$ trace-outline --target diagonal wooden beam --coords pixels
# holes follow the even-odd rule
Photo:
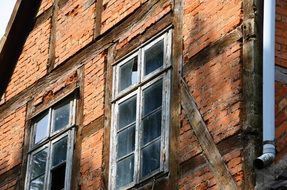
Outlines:
[[[237,189],[237,185],[229,171],[221,156],[217,147],[212,138],[202,117],[198,109],[194,99],[189,92],[187,85],[182,77],[181,80],[181,103],[184,110],[196,136],[199,143],[205,154],[208,161],[210,167],[215,177],[220,188],[221,189],[229,190],[233,190]]]

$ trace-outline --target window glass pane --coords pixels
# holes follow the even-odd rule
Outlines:
[[[119,92],[125,89],[131,85],[137,83],[138,81],[138,69],[137,60],[138,60],[137,56],[136,56],[120,67],[119,74]]]
[[[65,174],[66,164],[64,163],[52,170],[51,175],[51,189],[54,190],[59,190],[64,189],[65,183]]]
[[[70,117],[70,102],[67,102],[67,103],[58,107],[53,110],[53,132],[63,128],[69,125]]]
[[[133,97],[127,100],[120,104],[119,105],[119,116],[118,121],[119,125],[118,128],[120,129],[134,122],[135,122],[136,118],[136,96],[133,96]]]
[[[164,40],[161,40],[147,50],[146,50],[144,54],[145,66],[145,70],[144,74],[146,75],[163,66],[164,47]]]
[[[143,139],[142,137],[143,143],[142,141],[143,145],[144,145],[149,142],[153,140],[161,135],[161,110],[160,110],[155,113],[154,113],[143,119]]]
[[[116,187],[118,188],[126,185],[132,182],[133,181],[134,171],[134,155],[132,155],[122,160],[117,163],[117,168],[116,183]]]
[[[44,174],[43,176],[37,178],[31,181],[30,186],[30,190],[43,190],[44,188],[44,176],[45,178]]]
[[[141,176],[144,177],[156,170],[159,169],[160,165],[160,140],[159,140],[155,142],[142,149],[142,153],[141,157],[142,161],[141,166]]]
[[[34,143],[36,144],[48,136],[48,119],[49,121],[48,113],[46,113],[46,114],[42,116],[39,118],[38,119],[35,123],[35,139]]]
[[[117,154],[117,158],[119,158],[125,155],[126,155],[131,152],[134,151],[135,145],[135,125],[132,125],[134,126],[128,128],[123,131],[121,131],[118,135]]]
[[[52,166],[55,166],[65,161],[66,161],[67,149],[67,137],[65,137],[55,143],[53,146],[52,159]]]
[[[144,116],[154,110],[158,108],[162,105],[162,80],[159,81],[155,83],[151,86],[144,90],[143,95],[144,93],[144,110],[143,112]]]
[[[48,153],[48,149],[46,147],[45,149],[39,152],[34,155],[33,154],[32,160],[32,164],[31,168],[32,166],[31,175],[31,179],[33,179],[39,176],[44,174],[45,173],[47,158]]]

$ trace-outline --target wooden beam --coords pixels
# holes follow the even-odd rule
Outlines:
[[[170,102],[171,100],[170,111],[170,133],[169,140],[170,138],[169,145],[169,170],[170,174],[169,179],[168,189],[177,189],[179,178],[179,171],[180,171],[178,150],[179,144],[178,138],[180,135],[180,119],[179,115],[181,114],[180,97],[179,95],[181,74],[183,62],[183,42],[182,38],[183,34],[183,16],[184,0],[173,1],[173,14],[174,12],[173,21],[173,25],[174,27],[172,41],[172,57],[171,61],[172,67],[171,92]]]
[[[103,4],[103,0],[97,0],[96,3],[95,7],[96,6],[95,18],[94,31],[94,39],[95,39],[100,35],[102,26],[102,20]]]
[[[193,98],[189,92],[187,85],[183,79],[181,79],[181,103],[184,110],[186,114],[190,124],[191,125],[200,145],[204,152],[208,161],[211,170],[212,170],[215,177],[217,181],[217,185],[222,189],[228,189],[233,190],[238,188],[234,180],[222,158],[218,149],[212,138],[202,117]]]
[[[241,56],[242,66],[242,90],[241,126],[241,136],[243,149],[242,156],[244,160],[243,165],[244,179],[242,185],[243,189],[253,190],[256,184],[255,177],[255,171],[252,163],[259,153],[257,147],[260,142],[260,135],[258,134],[260,130],[262,119],[262,69],[262,47],[263,7],[263,1],[259,0],[242,0],[242,15],[243,13],[242,28],[243,35],[242,42],[242,52]]]
[[[102,165],[103,171],[103,179],[104,189],[108,189],[109,175],[110,167],[109,169],[110,153],[110,144],[111,122],[112,112],[111,105],[112,93],[113,73],[112,68],[112,64],[115,60],[115,56],[116,44],[114,44],[108,48],[107,55],[107,60],[105,63],[105,84],[104,105],[104,130],[103,157],[103,167]]]
[[[49,48],[47,70],[49,74],[53,69],[55,64],[55,56],[56,38],[56,30],[57,16],[59,8],[58,3],[59,5],[59,0],[55,0],[54,4],[53,5],[52,12],[51,25],[51,29],[49,43]]]

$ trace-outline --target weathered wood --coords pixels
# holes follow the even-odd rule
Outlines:
[[[47,68],[48,73],[52,71],[54,67],[55,63],[55,57],[56,39],[56,28],[57,18],[59,7],[58,5],[59,1],[60,0],[55,0],[53,6],[51,22],[51,29],[49,43],[48,61]]]
[[[261,125],[261,112],[262,90],[261,86],[262,60],[261,56],[262,46],[260,41],[262,34],[262,9],[263,2],[259,0],[243,0],[243,19],[242,60],[242,66],[243,70],[242,81],[242,96],[243,100],[242,103],[241,116],[242,126],[241,141],[243,148],[242,155],[244,159],[243,165],[244,179],[242,186],[245,190],[250,190],[254,189],[255,181],[253,162],[256,157],[258,149],[257,147],[258,141],[258,130]]]
[[[207,63],[215,57],[223,52],[227,47],[235,42],[240,40],[242,37],[241,27],[239,27],[234,30],[217,41],[213,43],[199,52],[199,53],[190,58],[189,63],[184,65],[183,71],[183,75],[185,75],[189,73],[189,71],[193,69],[203,65],[206,63]]]
[[[105,103],[104,110],[104,117],[105,115],[104,122],[104,132],[103,136],[104,140],[103,147],[103,174],[104,188],[108,190],[109,174],[109,170],[110,150],[110,143],[111,123],[111,116],[112,112],[111,110],[112,90],[112,85],[113,77],[112,64],[114,61],[114,56],[116,45],[114,44],[108,49],[107,56],[107,60],[105,64],[105,90],[104,105]]]
[[[27,119],[28,118],[32,115],[32,100],[29,100],[26,105],[26,115],[24,133],[23,145],[22,154],[22,161],[20,178],[17,189],[24,189],[25,184],[25,180],[28,161],[28,154],[30,142],[31,131],[32,131],[30,126],[31,120]]]
[[[211,169],[217,181],[217,185],[221,187],[221,189],[227,189],[234,190],[238,188],[234,180],[222,158],[217,147],[212,138],[202,117],[193,98],[190,94],[187,86],[183,78],[181,81],[181,100],[182,106],[184,110],[196,136],[200,145],[204,152],[209,163]]]
[[[201,167],[207,165],[206,160],[203,154],[199,154],[185,161],[180,164],[180,177],[183,178],[183,177],[188,176],[192,173],[196,171],[198,167]]]
[[[221,141],[217,144],[216,144],[219,151],[221,155],[224,155],[231,152],[232,151],[236,149],[242,149],[242,138],[241,134],[236,134],[234,135],[229,137]]]
[[[81,133],[82,139],[83,139],[91,135],[96,133],[97,132],[101,129],[104,128],[104,117],[103,115],[99,117],[93,121],[89,124],[83,127],[81,131]]]
[[[180,176],[178,175],[180,167],[179,164],[178,152],[180,131],[179,131],[181,122],[179,121],[181,120],[179,116],[181,114],[180,97],[179,93],[180,91],[180,80],[181,76],[180,76],[182,68],[183,62],[183,42],[182,38],[183,34],[183,6],[184,0],[178,0],[173,2],[174,16],[172,21],[174,26],[172,42],[172,62],[171,60],[172,68],[171,93],[170,104],[171,104],[170,111],[170,133],[169,163],[170,176],[169,183],[169,189],[177,189],[178,181]]]
[[[98,37],[100,34],[102,26],[102,20],[103,4],[103,0],[97,0],[96,3],[96,10],[95,17],[94,32],[94,39]]]
[[[76,111],[77,115],[76,119],[75,136],[74,148],[73,163],[73,167],[71,179],[71,189],[78,190],[79,188],[78,183],[79,185],[78,180],[80,177],[80,166],[82,147],[82,139],[81,132],[83,127],[84,113],[83,115],[84,109],[84,100],[80,97],[84,97],[84,88],[84,67],[80,67],[77,71],[78,79],[78,84],[80,88],[79,89],[78,94]]]
[[[34,27],[35,28],[42,24],[44,22],[51,17],[52,17],[53,13],[53,6],[49,8],[45,11],[39,15],[37,16],[36,21]]]

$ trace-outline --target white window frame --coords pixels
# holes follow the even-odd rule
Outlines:
[[[51,106],[51,107],[32,118],[32,121],[36,119],[46,113],[48,114],[48,137],[44,138],[35,144],[34,143],[36,132],[36,125],[32,122],[31,128],[30,143],[28,154],[27,168],[26,173],[25,186],[24,190],[29,190],[30,186],[31,178],[30,180],[31,174],[32,160],[34,155],[43,150],[47,148],[48,152],[46,164],[44,184],[44,190],[50,190],[51,188],[52,151],[53,144],[54,144],[67,136],[67,153],[66,157],[65,184],[64,190],[70,190],[71,188],[72,159],[73,155],[74,143],[75,130],[76,116],[76,99],[73,95],[72,97],[56,103],[56,104]],[[66,103],[69,102],[70,112],[69,124],[61,129],[57,130],[53,132],[52,129],[53,110]]]
[[[135,145],[135,150],[128,155],[134,154],[134,180],[135,181],[119,189],[128,189],[146,180],[151,178],[160,173],[166,172],[168,171],[169,141],[169,130],[170,102],[171,80],[171,39],[172,31],[168,30],[141,46],[132,54],[117,63],[113,65],[113,77],[112,110],[111,125],[110,161],[109,184],[109,189],[113,190],[116,189],[116,179],[117,157],[116,159],[117,151],[117,131],[118,109],[119,104],[136,95],[136,108]],[[141,109],[143,106],[143,91],[161,79],[162,81],[162,101],[163,99],[161,110],[162,110],[161,127],[161,136],[156,139],[160,139],[161,144],[160,159],[160,168],[142,179],[140,176],[141,160],[140,161],[141,147],[140,143],[142,135],[141,124]],[[163,66],[144,76],[144,55],[145,51],[161,40],[164,40]],[[118,93],[119,70],[121,66],[138,55],[138,82],[130,86]],[[154,138],[151,142],[157,141]]]

